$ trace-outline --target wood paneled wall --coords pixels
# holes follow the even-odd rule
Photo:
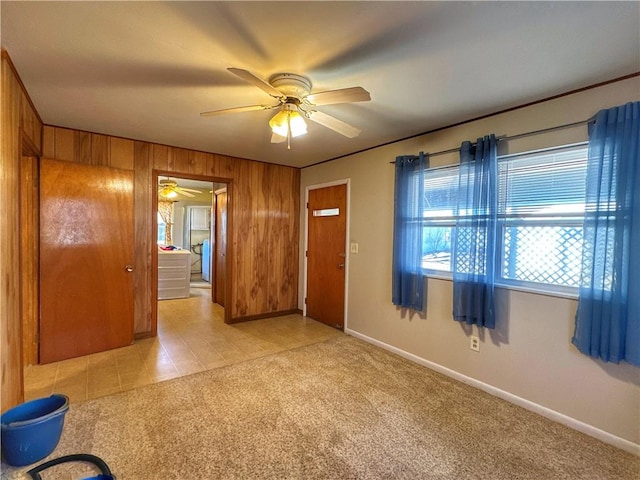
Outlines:
[[[135,195],[135,332],[142,335],[155,333],[152,319],[155,308],[152,253],[155,246],[153,235],[153,201],[155,197],[154,170],[181,175],[195,175],[214,181],[230,182],[229,208],[231,233],[228,240],[232,257],[228,259],[230,279],[230,297],[226,308],[230,310],[231,322],[297,311],[298,232],[300,171],[296,169],[219,155],[50,126],[44,127],[6,52],[2,50],[1,86],[0,197],[3,213],[0,217],[0,326],[1,388],[0,409],[4,411],[23,401],[23,344],[33,344],[32,338],[23,339],[23,329],[27,336],[34,336],[37,323],[37,272],[22,267],[30,260],[37,261],[37,231],[32,230],[33,219],[37,212],[24,212],[21,225],[21,209],[35,208],[32,197],[21,204],[21,189],[27,190],[31,178],[38,177],[34,157],[41,156],[57,159],[133,170]],[[29,165],[21,166],[22,155],[28,157]],[[33,360],[32,353],[25,352],[27,363]]]
[[[212,181],[230,182],[229,195],[230,256],[227,260],[231,296],[226,307],[230,312],[229,320],[233,322],[297,311],[298,241],[299,196],[300,174],[298,169],[180,148],[101,135],[46,125],[43,132],[43,157],[129,169],[134,170],[135,248],[136,255],[135,274],[135,332],[139,335],[154,334],[153,315],[155,306],[153,264],[152,253],[155,247],[153,234],[155,182],[154,170],[175,175],[192,175]]]
[[[20,225],[20,195],[22,155],[40,155],[42,123],[37,113],[33,108],[7,53],[2,49],[1,62],[1,110],[0,171],[0,203],[2,210],[0,217],[0,313],[1,386],[0,408],[3,412],[23,401],[23,371],[22,336],[23,312],[28,315],[28,308],[22,308],[21,285],[31,283],[31,287],[38,280],[21,275],[21,234],[29,227]]]

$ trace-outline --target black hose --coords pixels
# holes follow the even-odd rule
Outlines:
[[[96,466],[100,471],[102,475],[99,478],[103,480],[113,480],[115,479],[108,466],[101,458],[91,454],[73,454],[71,455],[63,456],[46,462],[39,465],[28,471],[27,474],[30,475],[33,480],[43,480],[39,473],[40,472],[53,466],[63,463],[78,461],[87,462]]]

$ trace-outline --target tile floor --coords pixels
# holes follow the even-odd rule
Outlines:
[[[46,365],[28,366],[25,371],[25,400],[47,396],[54,392],[69,395],[71,403],[87,400],[186,375],[326,340],[343,334],[342,332],[300,315],[290,315],[231,325],[223,323],[223,308],[210,302],[210,289],[193,288],[189,299],[165,300],[158,303],[158,337],[136,341],[133,345],[74,359],[66,360]]]

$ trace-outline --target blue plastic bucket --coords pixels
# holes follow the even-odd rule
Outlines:
[[[66,395],[56,394],[47,397],[34,400],[19,405],[2,414],[0,418],[2,455],[7,464],[15,466],[22,466],[34,463],[48,456],[56,447],[60,439],[64,422],[64,417],[69,408],[69,400]]]

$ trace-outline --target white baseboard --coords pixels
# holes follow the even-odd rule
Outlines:
[[[345,329],[345,333],[382,348],[435,371],[474,387],[554,421],[628,452],[640,456],[640,445],[614,435],[583,422],[500,389],[418,356],[407,352],[398,348],[350,329]]]

